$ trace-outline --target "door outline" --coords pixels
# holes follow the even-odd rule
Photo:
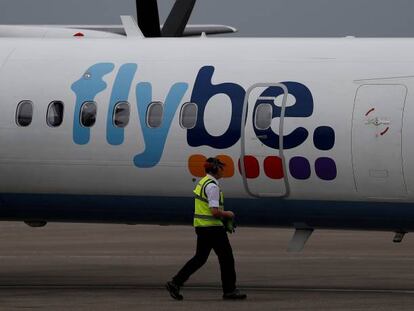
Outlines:
[[[240,169],[243,181],[243,184],[246,191],[250,196],[258,198],[267,197],[285,197],[289,196],[290,192],[288,177],[286,166],[286,162],[284,154],[284,139],[284,122],[288,93],[288,89],[284,84],[280,83],[256,83],[251,86],[247,89],[243,104],[241,123],[241,142],[240,165]],[[246,154],[246,136],[245,129],[246,125],[248,108],[249,104],[248,102],[252,91],[259,87],[280,87],[284,91],[281,109],[281,112],[279,124],[279,157],[281,158],[284,178],[283,178],[286,190],[284,194],[278,195],[262,195],[253,193],[249,187],[245,168],[244,161]]]
[[[353,178],[354,182],[355,191],[361,195],[373,199],[377,198],[386,199],[392,199],[392,200],[404,198],[408,195],[408,188],[406,179],[405,174],[404,166],[403,145],[403,138],[404,122],[405,110],[407,102],[407,98],[409,90],[406,84],[402,83],[363,83],[358,86],[355,92],[352,113],[351,138],[351,149]],[[402,106],[401,125],[401,136],[399,140],[400,144],[401,170],[402,178],[402,182],[404,190],[400,197],[385,197],[375,195],[371,196],[362,194],[358,185],[356,171],[355,154],[354,137],[353,139],[354,132],[355,112],[357,108],[357,102],[359,93],[362,88],[367,86],[374,86],[378,87],[385,86],[400,86],[405,88],[405,94]],[[366,116],[375,110],[375,108],[371,108],[365,115]],[[359,82],[356,79],[355,82]],[[384,134],[379,134],[382,136]]]

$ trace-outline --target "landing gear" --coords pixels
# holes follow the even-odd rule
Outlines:
[[[288,252],[298,252],[302,251],[307,241],[312,234],[314,230],[313,228],[308,228],[302,229],[296,228],[296,229],[292,238],[289,243],[288,248]]]
[[[394,233],[396,234],[395,235],[393,241],[394,243],[398,243],[402,242],[403,239],[406,233],[407,232],[402,231],[398,231]]]

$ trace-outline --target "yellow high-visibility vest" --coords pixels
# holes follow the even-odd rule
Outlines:
[[[214,217],[209,206],[207,197],[205,193],[205,187],[211,183],[216,183],[209,176],[205,176],[205,177],[201,179],[193,191],[195,195],[195,206],[194,221],[193,223],[194,227],[202,227],[219,226],[223,226],[223,222],[219,219]],[[224,211],[224,197],[222,192],[220,190],[220,194],[219,209]]]

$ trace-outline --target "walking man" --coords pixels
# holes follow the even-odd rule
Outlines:
[[[217,158],[208,158],[204,165],[206,176],[201,179],[194,190],[195,198],[195,202],[194,225],[197,236],[197,246],[195,256],[191,258],[171,281],[167,282],[166,287],[172,298],[182,301],[183,297],[180,293],[180,288],[189,278],[196,271],[205,264],[212,249],[214,250],[218,257],[220,266],[223,292],[223,299],[245,299],[247,296],[241,293],[236,287],[236,274],[234,264],[234,259],[231,246],[227,235],[226,228],[223,223],[231,222],[234,217],[234,213],[230,211],[224,211],[223,194],[220,190],[218,181],[223,175],[224,164]]]

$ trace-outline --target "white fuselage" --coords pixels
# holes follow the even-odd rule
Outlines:
[[[234,175],[221,181],[227,198],[250,198],[237,164],[242,153],[240,135],[245,135],[245,154],[254,157],[259,165],[259,176],[247,179],[246,184],[253,195],[306,200],[414,202],[414,145],[411,138],[414,128],[410,121],[414,119],[414,39],[227,39],[194,38],[190,39],[0,39],[0,193],[159,196],[191,196],[197,176],[189,168],[189,158],[194,155],[205,156],[226,155],[234,165]],[[285,137],[299,127],[305,129],[308,135],[300,145],[282,149],[286,170],[283,177],[275,177],[264,170],[265,158],[280,155],[280,149],[265,146],[253,130],[253,107],[265,87],[253,88],[248,99],[246,126],[242,128],[240,118],[233,120],[242,111],[243,103],[227,94],[227,88],[245,91],[257,83],[289,84],[283,128]],[[198,114],[197,122],[212,137],[207,141],[201,136],[196,147],[197,131],[180,127],[180,110],[183,104],[201,96],[207,98],[203,118]],[[129,101],[131,109],[129,124],[125,128],[121,143],[109,143],[108,138],[108,118],[112,117],[111,104],[121,100]],[[85,100],[97,102],[96,122],[86,143],[74,142],[74,124],[80,120],[74,109]],[[144,129],[145,109],[138,110],[138,105],[149,105],[145,93],[152,90],[152,101],[161,101],[165,106],[161,129]],[[51,128],[46,123],[47,105],[55,99],[64,102],[64,119],[61,127]],[[16,125],[16,108],[22,100],[32,100],[34,109],[32,122],[27,128]],[[100,64],[111,64],[113,69],[102,76],[103,89],[92,95],[94,89],[87,82],[98,78],[91,68]],[[294,89],[303,85],[310,93],[313,106],[309,116],[301,116],[301,109],[293,109],[304,90]],[[127,90],[113,90],[116,83],[121,89],[124,82],[115,83],[121,67],[130,64],[133,77]],[[210,82],[196,81],[203,69],[210,72]],[[281,117],[274,115],[271,130],[278,134]],[[175,100],[168,101],[167,94],[175,91],[176,84],[182,84]],[[323,136],[334,132],[334,144]],[[226,132],[233,132],[238,140],[227,139]],[[281,94],[274,107],[283,102]],[[134,162],[135,156],[146,154]],[[136,94],[140,87],[143,94]]]

